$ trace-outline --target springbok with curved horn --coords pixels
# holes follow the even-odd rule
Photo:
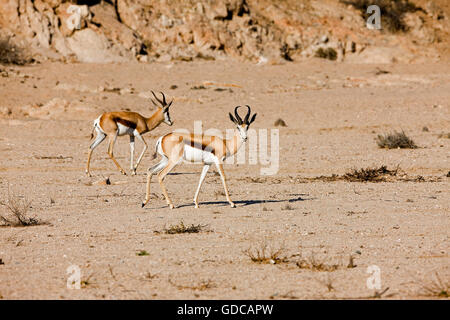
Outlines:
[[[96,132],[96,138],[89,148],[86,170],[86,174],[90,177],[90,161],[93,150],[108,136],[109,140],[108,154],[122,174],[127,175],[113,155],[113,149],[117,136],[129,135],[130,139],[130,153],[131,151],[130,167],[133,176],[136,174],[136,170],[140,163],[148,147],[142,135],[154,129],[163,122],[170,126],[174,123],[170,120],[169,109],[173,102],[167,103],[165,96],[161,91],[162,100],[158,99],[153,91],[151,91],[156,100],[160,103],[160,107],[150,98],[151,101],[157,108],[153,115],[147,118],[135,112],[122,111],[116,112],[109,112],[101,114],[94,122],[94,127],[91,136],[92,140],[94,129]],[[134,142],[136,137],[145,145],[139,157],[135,166],[133,166],[134,158]]]
[[[204,164],[197,189],[195,193],[194,200],[195,207],[198,208],[198,195],[202,184],[211,164],[215,164],[221,177],[227,200],[232,207],[236,207],[229,195],[223,168],[223,162],[226,158],[235,154],[247,139],[247,132],[250,124],[254,122],[256,117],[256,112],[249,121],[251,111],[250,106],[247,105],[248,111],[243,121],[237,111],[240,106],[235,108],[235,117],[229,112],[230,119],[237,127],[237,131],[231,139],[223,139],[217,136],[195,135],[191,133],[182,133],[172,132],[161,137],[157,140],[156,147],[156,151],[162,156],[162,160],[157,164],[149,169],[147,175],[146,197],[142,204],[142,208],[150,201],[150,183],[153,175],[157,173],[159,183],[167,203],[172,210],[174,206],[168,195],[167,191],[163,183],[165,176],[177,165],[182,161],[193,162],[200,162]]]

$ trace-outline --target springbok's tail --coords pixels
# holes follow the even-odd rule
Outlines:
[[[155,159],[157,157],[158,151],[159,148],[161,143],[162,137],[160,137],[157,141],[155,145],[155,151],[152,156],[152,159],[151,160]]]
[[[92,140],[94,136],[95,125],[94,125],[92,130],[91,133],[90,140]]]

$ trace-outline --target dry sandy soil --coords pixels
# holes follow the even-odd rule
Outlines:
[[[24,67],[3,67],[0,82],[0,195],[3,202],[8,201],[8,194],[33,200],[28,215],[48,224],[25,227],[0,227],[0,299],[255,299],[370,298],[389,288],[381,297],[401,299],[438,298],[439,292],[429,295],[425,287],[433,286],[435,273],[448,285],[450,278],[449,241],[450,215],[450,139],[444,135],[450,132],[450,66],[446,64],[418,65],[355,65],[313,60],[307,63],[287,63],[283,65],[258,65],[221,61],[166,64],[73,64],[53,63]],[[157,137],[176,128],[192,129],[196,120],[202,120],[204,128],[233,128],[227,114],[238,104],[250,104],[258,114],[254,129],[278,129],[280,138],[279,169],[275,175],[261,176],[260,165],[242,164],[225,166],[232,198],[238,206],[233,209],[226,203],[219,177],[211,169],[200,194],[201,208],[195,209],[191,201],[202,169],[199,165],[180,164],[165,181],[176,208],[167,209],[155,177],[152,182],[152,200],[144,209],[139,206],[144,196],[146,168],[157,162],[151,158]],[[93,119],[105,111],[129,109],[149,116],[154,108],[147,98],[151,89],[164,92],[175,100],[171,113],[174,127],[163,125],[144,136],[150,147],[136,176],[122,176],[107,155],[105,142],[95,150],[92,163],[93,178],[86,178],[84,171]],[[341,175],[351,170],[382,165],[394,170],[399,165],[399,173],[383,182],[328,181],[324,176]],[[376,135],[402,129],[419,145],[417,149],[379,149],[375,140]],[[283,249],[275,263],[255,263],[245,252],[260,249],[266,243],[268,252]],[[118,160],[129,173],[129,138],[123,137],[117,141],[115,152]],[[166,234],[163,230],[181,222],[204,226],[200,233]],[[76,264],[81,270],[81,290],[67,289],[68,268]],[[377,265],[381,272],[381,290],[369,289],[367,267]],[[288,127],[275,127],[273,122],[282,117]],[[318,271],[309,265],[313,254]],[[348,267],[350,255],[354,258],[354,267]],[[109,177],[111,185],[98,183]],[[0,213],[7,216],[8,210],[2,206]],[[136,153],[143,147],[137,141]],[[144,250],[149,255],[137,255]],[[203,85],[206,89],[192,89]]]

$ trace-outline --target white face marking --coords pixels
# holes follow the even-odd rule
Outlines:
[[[163,112],[164,114],[164,122],[170,126],[172,125],[172,121],[171,121],[168,109],[165,109],[167,110]]]
[[[247,131],[248,125],[245,129],[239,125],[237,126],[241,139],[245,142],[247,139]]]

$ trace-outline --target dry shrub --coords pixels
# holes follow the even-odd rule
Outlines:
[[[194,290],[202,291],[216,287],[216,284],[211,280],[210,279],[206,280],[202,280],[197,284],[190,285],[178,284],[176,283],[171,279],[169,277],[168,282],[174,286],[179,290],[185,290],[183,289]]]
[[[5,37],[7,38],[0,39],[0,64],[6,64],[25,65],[33,62],[33,59],[26,54],[25,50],[19,47],[13,43],[9,37]]]
[[[205,231],[205,227],[207,227],[207,225],[202,225],[198,224],[198,225],[191,224],[190,226],[186,226],[183,221],[180,221],[179,223],[175,225],[171,225],[167,228],[166,228],[162,231],[167,234],[172,234],[193,233],[198,233],[202,231]]]
[[[287,127],[287,126],[284,120],[280,118],[279,118],[274,122],[274,126],[276,126]]]
[[[448,133],[442,133],[438,135],[438,138],[445,138],[450,139],[450,132]]]
[[[395,149],[399,148],[406,149],[416,149],[417,147],[413,140],[408,137],[404,132],[405,131],[400,132],[394,131],[394,132],[389,134],[383,135],[378,135],[377,138],[377,143],[380,148]]]
[[[28,217],[27,214],[28,211],[31,206],[31,201],[25,198],[22,198],[18,196],[13,195],[8,197],[8,200],[5,202],[0,202],[0,204],[8,210],[10,214],[9,216],[0,215],[0,221],[3,226],[21,227],[38,225],[46,223],[40,221],[34,217]]]
[[[426,284],[422,284],[422,294],[425,296],[435,297],[442,298],[449,298],[450,296],[450,282],[441,279],[438,273],[436,272],[434,277],[430,282]]]
[[[385,181],[385,176],[396,176],[399,168],[398,167],[394,170],[389,170],[384,165],[378,168],[363,168],[358,170],[354,169],[347,173],[343,176],[344,180],[355,182],[355,181],[360,182],[365,182],[369,181],[372,182],[381,181]]]
[[[367,8],[371,5],[376,5],[380,7],[381,15],[381,27],[392,33],[403,32],[408,32],[408,27],[403,20],[406,13],[420,11],[425,11],[408,0],[341,0],[342,3],[349,4],[351,5],[361,12],[361,15],[366,22],[371,14],[367,14]]]
[[[325,271],[329,272],[337,270],[342,265],[335,263],[327,263],[324,258],[320,259],[316,257],[316,255],[312,252],[310,256],[306,258],[301,257],[296,263],[297,266],[301,269],[309,269],[315,271]]]
[[[335,49],[328,47],[330,48],[321,48],[317,49],[315,53],[315,57],[332,60],[333,61],[337,59],[337,53]]]
[[[281,256],[284,251],[284,248],[269,248],[266,243],[263,243],[258,246],[244,250],[243,253],[250,258],[252,262],[263,264],[277,264],[285,262],[289,262],[285,256]]]

